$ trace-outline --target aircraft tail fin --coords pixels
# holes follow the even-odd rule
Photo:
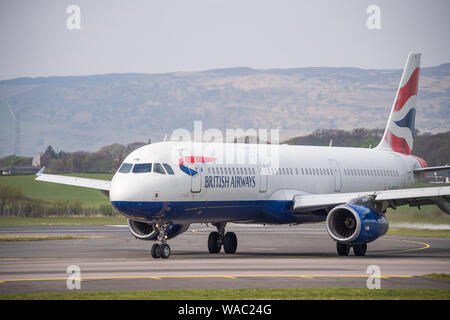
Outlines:
[[[415,119],[417,103],[418,83],[419,78],[421,53],[409,53],[408,58],[403,73],[386,127],[382,140],[376,148],[386,150],[390,150],[408,155],[412,154],[415,126]]]

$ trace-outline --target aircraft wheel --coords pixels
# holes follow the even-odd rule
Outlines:
[[[221,249],[221,244],[219,240],[220,236],[218,232],[212,232],[209,234],[208,241],[208,249],[209,253],[219,253]]]
[[[347,256],[349,255],[351,246],[347,244],[343,243],[336,242],[337,252],[340,257],[341,256]]]
[[[365,256],[367,249],[367,244],[355,244],[357,245],[353,245],[353,249],[355,256]]]
[[[227,232],[224,237],[224,244],[223,242],[225,252],[231,254],[235,253],[237,248],[237,237],[235,233],[233,232]]]
[[[156,243],[154,243],[151,248],[151,254],[153,258],[160,258],[161,256],[161,249],[160,244]]]
[[[160,248],[161,258],[165,259],[169,258],[171,254],[171,250],[170,246],[166,243],[162,243]]]

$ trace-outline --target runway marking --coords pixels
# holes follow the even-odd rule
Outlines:
[[[382,238],[379,240],[388,241],[394,241],[418,244],[422,246],[418,248],[405,249],[389,251],[370,251],[370,253],[383,254],[388,254],[408,252],[424,250],[430,248],[431,246],[430,244],[423,242],[415,241],[400,239],[388,239]],[[84,257],[76,258],[48,258],[37,257],[33,258],[0,258],[0,262],[5,261],[33,260],[41,261],[50,260],[58,260],[62,259],[67,260],[91,260],[91,258],[82,258]],[[134,260],[145,261],[149,259],[146,257],[142,258],[97,258],[93,260],[131,260],[136,261]],[[284,259],[296,260],[300,259],[304,259],[306,257],[298,258],[297,257],[289,258],[288,257]],[[276,249],[270,248],[263,248],[259,250],[274,250]],[[191,230],[197,234],[202,233],[195,230]],[[325,261],[331,258],[323,258]],[[180,258],[181,261],[184,258]]]
[[[92,280],[108,280],[115,279],[119,280],[124,279],[153,279],[157,280],[170,279],[179,279],[202,278],[222,278],[226,279],[249,278],[303,278],[307,279],[322,278],[361,278],[376,277],[378,276],[364,275],[199,275],[177,276],[116,276],[94,277],[81,277],[80,279],[81,281]],[[0,280],[0,284],[8,282],[16,282],[39,281],[65,281],[69,278],[35,278],[33,279],[4,279]],[[398,278],[411,278],[416,277],[409,275],[391,275],[387,276],[379,276],[377,277],[383,279]]]
[[[431,246],[430,244],[422,242],[408,240],[398,239],[383,239],[383,238],[379,240],[391,241],[406,242],[410,243],[423,245],[422,247],[418,248],[406,249],[390,251],[373,251],[373,253],[378,253],[389,254],[396,253],[407,252],[423,250],[430,248]]]

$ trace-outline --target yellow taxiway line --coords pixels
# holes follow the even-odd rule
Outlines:
[[[4,279],[0,280],[0,284],[8,282],[45,281],[65,281],[69,279],[72,280],[82,280],[80,281],[90,280],[131,279],[152,279],[156,280],[171,279],[179,279],[202,278],[222,278],[226,279],[249,278],[302,278],[306,279],[323,278],[360,278],[377,277],[382,279],[399,278],[412,278],[415,276],[407,275],[391,275],[387,276],[359,275],[312,275],[306,274],[308,275],[197,275],[175,276],[160,276],[162,275],[155,276],[109,276],[72,278],[68,277],[54,278],[43,278],[21,279]]]

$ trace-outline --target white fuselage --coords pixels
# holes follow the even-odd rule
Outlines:
[[[295,194],[325,194],[339,192],[372,191],[402,188],[414,182],[413,170],[420,167],[419,161],[414,157],[377,149],[278,145],[261,145],[263,151],[257,149],[259,145],[237,144],[191,143],[163,142],[140,147],[125,158],[124,163],[135,164],[152,163],[170,164],[174,174],[151,172],[135,173],[131,170],[127,173],[117,172],[113,178],[110,193],[110,200],[117,209],[129,217],[146,220],[158,219],[164,217],[170,220],[189,222],[209,222],[222,219],[220,213],[229,208],[223,220],[240,218],[239,213],[229,216],[229,211],[244,212],[242,220],[258,221],[251,218],[253,210],[257,216],[267,203],[292,201]],[[267,162],[267,153],[271,156],[271,163]],[[286,219],[281,219],[279,223],[286,223]],[[190,163],[184,161],[192,156]],[[266,156],[260,157],[261,152]]]

